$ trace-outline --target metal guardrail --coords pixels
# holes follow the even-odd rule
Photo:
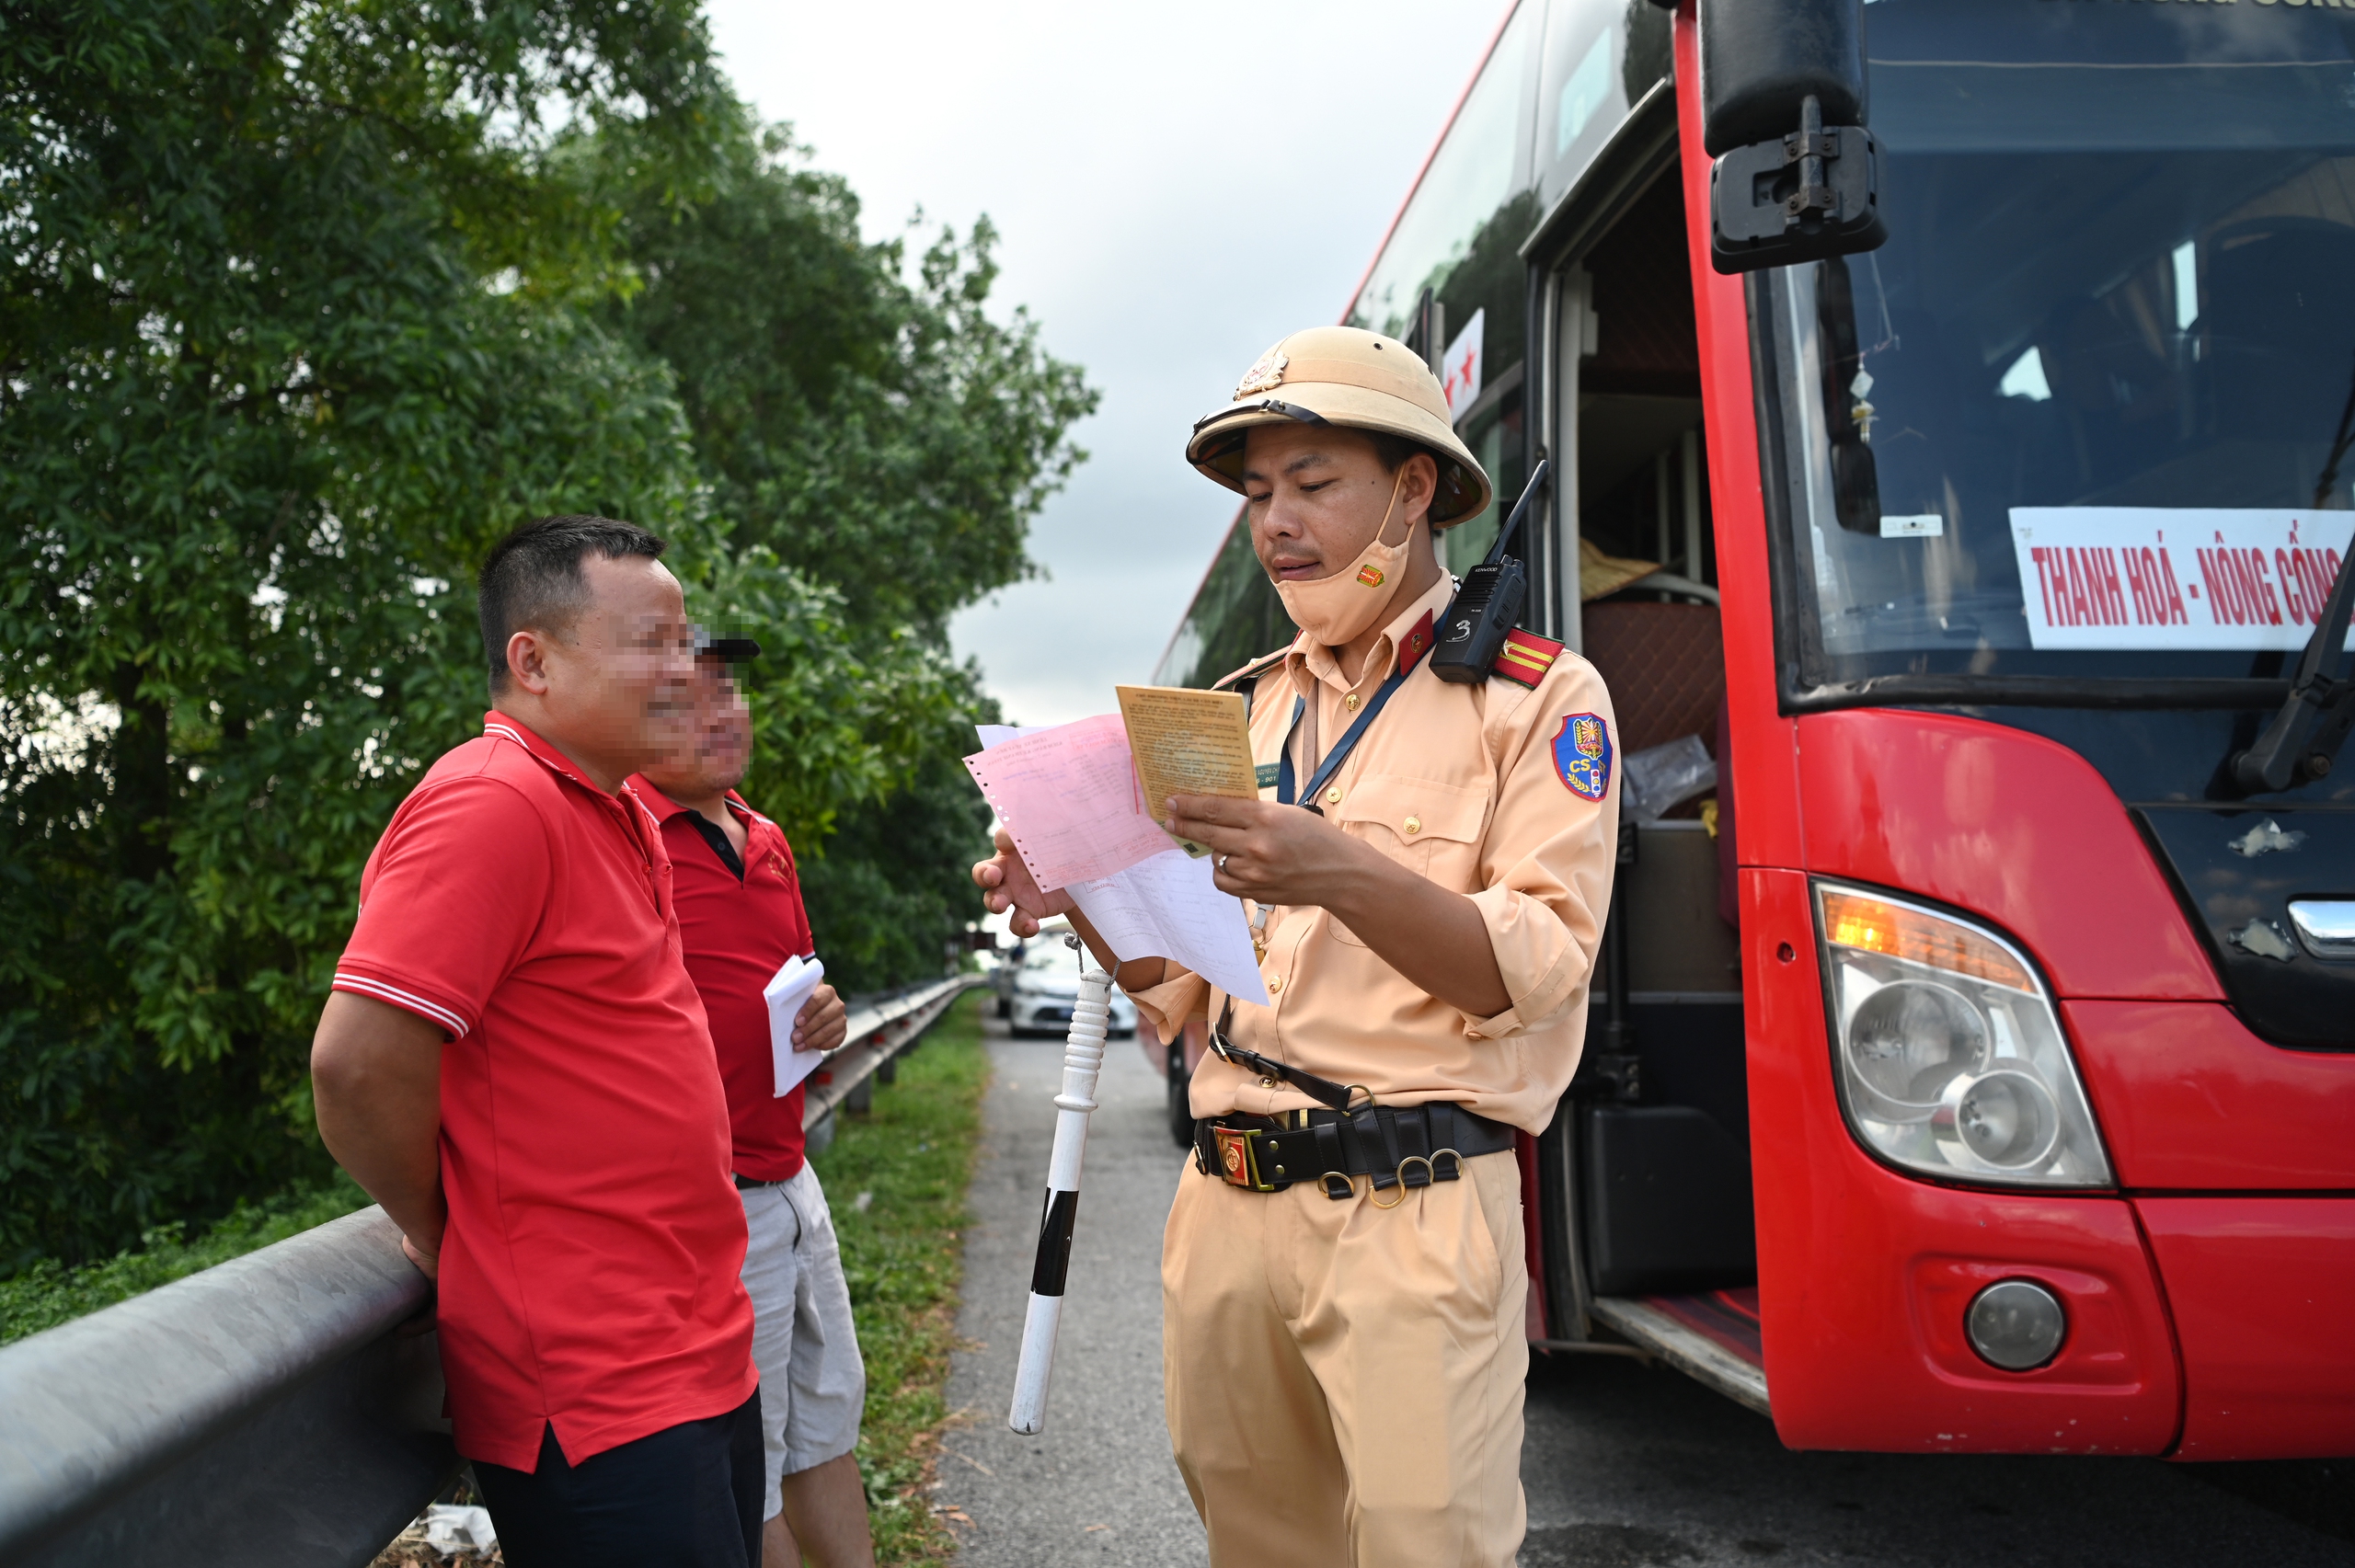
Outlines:
[[[814,1129],[841,1105],[856,1100],[877,1073],[913,1043],[966,990],[986,984],[986,977],[969,974],[856,1003],[849,1009],[847,1040],[830,1061],[806,1080],[804,1129]]]
[[[430,1289],[399,1252],[397,1229],[374,1207],[0,1349],[0,1562],[17,1568],[183,1563],[199,1555],[233,1559],[252,1568],[366,1565],[454,1476],[461,1463],[447,1434],[437,1341],[420,1318]],[[849,1041],[808,1090],[805,1126],[814,1127],[858,1093],[980,978],[957,976],[852,1007]]]

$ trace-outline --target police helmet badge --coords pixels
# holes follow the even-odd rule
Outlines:
[[[1256,394],[1270,391],[1281,383],[1284,372],[1288,365],[1288,357],[1277,349],[1271,349],[1248,369],[1236,386],[1234,396],[1238,399]]]
[[[1612,746],[1606,720],[1593,713],[1567,715],[1550,746],[1557,775],[1571,793],[1587,801],[1601,802],[1609,791],[1613,758]]]

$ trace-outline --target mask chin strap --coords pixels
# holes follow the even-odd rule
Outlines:
[[[1401,549],[1412,539],[1411,523],[1407,527],[1407,533],[1396,545],[1390,544],[1384,538],[1390,518],[1396,511],[1396,502],[1403,485],[1405,465],[1403,462],[1394,482],[1394,488],[1383,520],[1372,543],[1383,544],[1385,548]],[[1272,585],[1276,580],[1270,577],[1269,580]]]
[[[1408,524],[1407,536],[1400,541],[1397,545],[1389,545],[1384,536],[1390,516],[1395,512],[1396,502],[1403,485],[1405,465],[1403,462],[1394,480],[1394,488],[1381,525],[1377,530],[1374,541],[1391,548],[1402,548],[1411,538],[1411,524]]]

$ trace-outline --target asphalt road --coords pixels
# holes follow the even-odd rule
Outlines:
[[[2355,1568],[2355,1463],[2179,1468],[2153,1460],[1794,1454],[1780,1448],[1768,1422],[1669,1370],[1618,1358],[1542,1358],[1531,1375],[1523,1467],[1531,1524],[1522,1568],[1651,1568],[1864,1563],[1902,1568]],[[947,1437],[937,1500],[971,1522],[955,1524],[971,1568],[1031,1568],[1043,1564],[1194,1565],[1204,1562],[1203,1536],[1168,1453],[1160,1391],[1158,1252],[1163,1221],[1181,1162],[1161,1123],[1162,1087],[1133,1041],[1111,1041],[1091,1128],[1070,1282],[1045,1432],[1025,1439],[1005,1426],[1061,1072],[1061,1041],[1010,1041],[994,1019],[987,1026],[997,1074],[988,1098],[959,1330],[971,1347],[956,1358],[949,1400],[966,1417]]]
[[[1010,1041],[1003,1022],[985,1021],[995,1072],[984,1106],[984,1142],[971,1196],[977,1222],[968,1234],[959,1334],[970,1348],[955,1358],[948,1401],[964,1418],[945,1437],[937,1500],[962,1509],[971,1525],[957,1525],[965,1568],[1036,1568],[1051,1564],[1201,1564],[1206,1540],[1170,1455],[1162,1412],[1159,1253],[1164,1220],[1184,1156],[1171,1142],[1163,1122],[1164,1088],[1133,1040],[1109,1040],[1091,1122],[1070,1272],[1044,1432],[1024,1438],[1005,1426],[1037,1237],[1062,1068],[1062,1040]]]

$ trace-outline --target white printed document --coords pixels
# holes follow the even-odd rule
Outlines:
[[[1167,957],[1243,1001],[1267,1006],[1270,1001],[1258,965],[1242,901],[1215,888],[1210,860],[1191,858],[1155,828],[1159,847],[1152,853],[1108,875],[1070,881],[1063,888],[1121,960],[1151,956]],[[1005,743],[1077,727],[1074,726],[1030,728],[977,726],[986,754]]]
[[[824,1051],[795,1049],[791,1036],[800,1013],[824,975],[823,964],[815,957],[805,959],[798,956],[789,958],[764,988],[772,1044],[775,1098],[787,1094],[826,1059]]]

